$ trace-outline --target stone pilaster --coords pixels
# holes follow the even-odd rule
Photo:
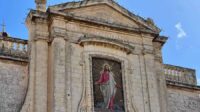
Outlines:
[[[36,22],[35,35],[35,39],[34,37],[35,43],[35,81],[34,94],[35,102],[34,100],[35,106],[35,112],[47,112],[47,95],[48,97],[47,90],[47,86],[48,68],[48,42],[49,38],[48,29],[48,25],[46,21],[42,19],[36,19],[35,24]],[[30,69],[32,69],[31,67]]]
[[[31,22],[30,23],[31,18],[28,18],[27,21],[27,25],[29,32],[29,38],[28,47],[29,63],[29,69],[28,74],[29,72],[29,78],[28,89],[24,104],[23,105],[22,110],[21,108],[20,112],[34,112],[34,88],[35,84],[34,86],[35,78],[35,43],[34,39],[35,35],[35,24]]]
[[[142,93],[143,99],[142,99],[144,104],[144,108],[143,106],[144,109],[144,112],[150,112],[150,102],[148,94],[149,94],[148,89],[147,77],[145,69],[146,64],[145,66],[144,55],[138,55],[139,57],[140,68],[139,66],[140,69],[141,79]]]
[[[154,42],[154,47],[155,63],[155,70],[157,77],[157,83],[159,91],[158,90],[159,94],[159,102],[161,107],[160,107],[162,112],[167,112],[167,92],[166,81],[164,73],[162,58],[162,51],[161,53],[162,45],[164,43],[158,42]]]
[[[157,82],[156,78],[157,80],[156,76],[157,77],[155,73],[155,67],[154,69],[155,65],[154,58],[153,54],[148,54],[148,53],[144,55],[145,70],[147,78],[148,94],[149,94],[148,96],[150,103],[150,112],[162,112],[160,111],[159,96],[158,91],[159,91],[157,86]]]
[[[65,25],[65,21],[61,18],[52,18],[51,33],[51,41],[52,39],[51,48],[51,61],[50,59],[51,65],[51,71],[52,81],[50,82],[53,82],[52,87],[52,93],[53,101],[51,102],[53,107],[52,112],[67,112],[68,108],[66,97],[67,92],[66,91],[66,69],[66,47],[65,49],[66,44],[65,35],[66,37]],[[70,97],[70,94],[69,95]]]
[[[29,80],[29,85],[28,92],[26,98],[26,100],[21,111],[22,112],[47,112],[47,95],[48,97],[47,90],[47,83],[48,71],[47,73],[48,67],[48,43],[49,37],[47,21],[43,18],[41,18],[39,17],[34,19],[34,22],[31,17],[30,19],[28,16],[27,21],[27,25],[29,29],[29,36],[30,34],[29,41],[30,53]]]
[[[36,57],[35,62],[36,60],[35,69],[35,112],[47,112],[47,76],[48,60],[48,43],[44,40],[37,40],[35,45],[36,49],[35,54],[36,52]]]
[[[149,103],[148,102],[149,108],[150,109],[146,111],[148,112],[161,112],[159,101],[159,94],[158,90],[159,92],[157,85],[157,76],[155,72],[155,62],[153,43],[152,44],[153,37],[150,35],[143,35],[142,33],[143,43],[143,54],[142,52],[143,62],[144,66],[141,68],[144,68],[145,78],[146,76],[146,83],[145,81],[147,89],[148,90],[146,90],[148,94],[148,99],[146,99]]]
[[[66,73],[65,68],[65,42],[64,38],[60,38],[56,37],[53,41],[51,47],[52,56],[51,60],[52,64],[52,68],[53,82],[53,94],[54,100],[53,98],[54,106],[54,112],[66,112],[65,94],[65,76]]]

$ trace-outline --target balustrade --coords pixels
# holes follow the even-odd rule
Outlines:
[[[0,56],[7,56],[21,58],[28,58],[27,53],[27,40],[20,39],[16,38],[8,37],[0,37]]]
[[[195,70],[185,68],[181,67],[173,66],[169,65],[165,65],[164,70],[165,77],[167,81],[171,81],[180,83],[191,84],[196,84]]]

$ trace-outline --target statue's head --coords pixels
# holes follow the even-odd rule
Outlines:
[[[106,63],[103,65],[103,69],[107,71],[110,71],[110,65]]]

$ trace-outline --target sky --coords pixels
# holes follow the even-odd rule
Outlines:
[[[163,53],[163,57],[164,63],[196,69],[197,78],[200,86],[200,49],[199,51],[200,45],[200,27],[199,29],[200,23],[200,0],[114,0],[122,6],[137,15],[147,18],[149,17],[152,18],[157,26],[162,29],[161,35],[169,37],[168,41],[164,46],[162,51]],[[27,15],[30,9],[34,9],[35,7],[34,0],[1,0],[0,5],[0,24],[5,23],[6,25],[6,30],[9,34],[11,36],[27,39],[28,37],[28,32],[26,26],[24,22]],[[48,0],[47,6],[71,1],[78,1],[76,0]]]

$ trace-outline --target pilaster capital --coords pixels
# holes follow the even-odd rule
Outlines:
[[[63,17],[57,16],[53,16],[51,17],[50,18],[50,27],[52,28],[57,27],[61,28],[65,28],[66,24],[65,25],[66,21]]]
[[[26,20],[26,24],[28,28],[30,33],[29,42],[33,41],[42,40],[48,41],[49,39],[49,26],[48,17],[47,13],[39,11],[31,10]]]
[[[137,55],[141,55],[143,53],[142,50],[143,52],[142,48],[141,48],[137,46],[136,46],[134,50],[133,49],[132,54]]]
[[[61,38],[66,39],[67,33],[66,34],[66,29],[58,27],[53,27],[51,30],[51,40],[53,40],[55,38]]]
[[[36,29],[34,41],[42,40],[49,41],[49,33],[48,32],[44,32],[37,30]]]
[[[65,19],[63,17],[57,16],[52,16],[50,19],[50,31],[51,37],[50,35],[51,41],[55,38],[61,38],[66,39],[67,33],[66,32],[65,23]]]
[[[143,55],[150,54],[154,54],[154,52],[153,48],[149,47],[145,47],[144,45],[142,52]]]

